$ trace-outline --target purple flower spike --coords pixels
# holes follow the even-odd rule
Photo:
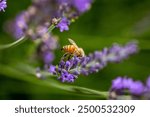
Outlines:
[[[38,45],[37,54],[38,57],[41,61],[42,59],[42,61],[46,66],[46,64],[49,65],[52,63],[55,57],[54,53],[53,53],[56,48],[58,47],[57,38],[54,37],[56,36],[51,35],[48,33],[44,34],[43,34],[42,38],[42,42]]]
[[[71,22],[73,22],[82,14],[90,8],[92,1],[93,0],[32,0],[32,4],[24,11],[23,16],[24,19],[18,19],[18,16],[15,21],[14,19],[12,24],[16,24],[16,26],[10,26],[12,30],[13,29],[16,31],[10,31],[8,32],[14,34],[17,38],[23,35],[23,36],[27,36],[32,39],[34,40],[40,38],[41,40],[43,34],[46,33],[51,26],[53,27],[52,23],[53,24],[58,28],[60,29],[60,32],[67,31],[69,30],[69,26]],[[0,11],[5,11],[3,10],[7,7],[6,3],[6,0],[0,0]],[[27,28],[24,28],[26,24]],[[61,21],[58,20],[61,19]],[[8,31],[7,28],[6,31]],[[17,23],[16,21],[17,19]],[[24,21],[25,19],[25,23]]]
[[[150,101],[150,75],[147,79],[146,84],[146,86],[144,90],[144,97],[145,99],[149,99]]]
[[[143,83],[139,81],[135,81],[130,87],[129,89],[132,94],[135,95],[140,95],[144,92],[144,88],[145,88],[143,84],[141,84]]]
[[[90,9],[92,0],[73,0],[74,5],[77,10],[81,13],[82,13]]]
[[[13,36],[17,39],[21,38],[21,37],[25,36],[25,30],[28,28],[25,16],[26,13],[24,12],[26,11],[22,12],[21,13],[17,15],[16,19],[12,20],[14,21],[9,21],[7,25],[8,27],[7,26],[8,29],[8,33],[9,31],[12,35],[13,33]]]
[[[122,77],[117,77],[116,79],[112,81],[112,89],[122,89],[123,87],[123,83],[122,85],[123,81],[122,83],[123,80]]]
[[[134,83],[134,82],[131,78],[121,77],[117,77],[116,79],[112,81],[112,89],[122,90],[123,89],[130,89],[131,87]]]
[[[46,51],[48,52],[44,52],[43,55],[43,60],[45,64],[50,64],[54,59],[54,54],[52,52]]]
[[[110,48],[105,48],[101,51],[97,51],[88,55],[89,56],[82,57],[78,57],[74,56],[70,59],[66,61],[65,60],[61,60],[58,66],[58,71],[57,75],[61,81],[66,82],[70,82],[70,80],[66,80],[67,79],[69,78],[70,79],[70,77],[71,76],[67,77],[68,75],[75,76],[71,79],[75,79],[71,81],[73,81],[78,77],[78,75],[82,74],[83,75],[88,75],[92,73],[98,72],[99,71],[105,67],[106,67],[109,62],[118,62],[119,59],[119,62],[127,58],[128,56],[137,52],[137,47],[135,43],[135,50],[131,52],[126,53],[125,52],[126,56],[121,56],[121,51],[130,50],[131,46],[128,45],[128,44],[123,47],[119,45],[116,45]],[[115,89],[129,88],[132,83],[132,80],[130,79],[123,79],[120,77],[113,81],[113,86],[111,86]]]
[[[139,81],[133,81],[132,78],[122,77],[117,77],[116,79],[112,81],[112,87],[111,85],[110,95],[112,91],[113,92],[114,92],[118,95],[126,95],[126,93],[127,93],[134,97],[136,96],[138,97],[143,96],[144,93],[148,94],[149,93],[148,90],[144,90],[147,88],[143,85],[143,83]]]
[[[132,85],[134,82],[131,78],[128,78],[124,77],[123,81],[122,79],[122,84],[124,89],[129,89]]]
[[[63,82],[74,82],[74,81],[76,77],[72,74],[71,74],[66,71],[62,71],[60,77],[58,79]]]
[[[58,27],[60,30],[60,32],[67,31],[69,30],[70,21],[66,18],[65,17],[61,19],[61,20],[56,27]]]
[[[150,90],[150,76],[149,76],[146,83],[147,88]]]
[[[6,0],[0,0],[0,11],[6,11],[4,10],[7,6],[7,4]]]
[[[56,67],[52,65],[50,65],[49,72],[53,74],[56,74]]]
[[[65,66],[66,70],[69,70],[70,66],[71,68],[71,63],[68,61],[67,61]]]
[[[129,42],[131,43],[127,43],[124,47],[119,46],[121,45],[115,44],[112,46],[113,47],[108,50],[107,61],[114,62],[119,62],[123,59],[129,58],[128,57],[129,55],[133,55],[132,54],[137,52],[138,51],[137,42]]]

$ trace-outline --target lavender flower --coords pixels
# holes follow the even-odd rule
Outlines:
[[[89,4],[92,2],[85,2],[87,1],[81,2],[80,1],[80,6],[83,5],[82,7],[84,7],[84,11],[81,11],[79,8],[76,0],[32,0],[32,3],[30,7],[26,10],[20,13],[17,16],[14,20],[9,22],[7,26],[9,28],[5,30],[13,34],[14,37],[18,39],[24,36],[33,40],[38,39],[40,39],[41,40],[37,50],[38,56],[44,63],[45,64],[51,64],[54,58],[54,56],[53,52],[58,46],[57,40],[51,38],[51,32],[48,33],[49,29],[52,29],[49,27],[56,27],[60,29],[60,33],[61,32],[69,30],[69,26],[72,21],[74,20],[84,12],[88,10],[86,7],[88,3]],[[5,2],[5,0],[4,0],[0,2]],[[76,2],[76,6],[75,4]]]
[[[37,39],[41,38],[43,34],[47,32],[49,27],[53,25],[60,29],[61,32],[69,30],[69,26],[71,22],[75,20],[79,16],[83,13],[88,10],[88,6],[90,6],[92,2],[92,0],[81,0],[79,3],[79,0],[31,0],[33,1],[31,6],[29,8],[18,15],[15,20],[11,21],[13,22],[11,26],[9,25],[10,28],[8,29],[12,31],[8,31],[14,34],[12,35],[15,35],[15,37],[20,38],[20,36],[27,36],[32,39]],[[57,24],[53,24],[53,19],[56,18],[61,19],[61,21]],[[1,9],[5,9],[4,8],[4,5],[1,5],[3,3],[7,3],[5,2],[7,1],[3,0],[0,3],[0,5],[3,6]]]
[[[124,88],[123,84],[122,86],[123,82],[123,81],[121,77],[117,77],[116,79],[112,81],[112,89],[116,89],[116,90]]]
[[[144,91],[144,85],[139,81],[134,81],[130,78],[124,77],[117,77],[114,81],[113,79],[112,88],[110,89],[115,90],[117,90],[119,92],[123,92],[124,90],[128,90],[131,94],[136,95],[141,95]]]
[[[147,79],[145,88],[145,92],[144,95],[145,99],[150,99],[150,75]]]
[[[129,89],[132,94],[135,95],[140,95],[144,92],[144,88],[145,88],[143,84],[139,81],[135,81],[130,87]]]
[[[129,56],[137,52],[137,44],[132,42],[127,44],[123,47],[122,47],[119,45],[114,45],[110,48],[105,48],[105,49],[101,51],[97,51],[88,55],[89,56],[83,57],[78,57],[74,56],[70,59],[66,61],[63,58],[60,62],[58,66],[55,70],[56,74],[61,81],[64,82],[74,82],[74,80],[78,78],[78,75],[83,74],[81,75],[86,75],[97,72],[106,67],[109,62],[120,62],[125,59]],[[117,85],[118,84],[120,84],[121,80],[118,79],[118,82],[113,82]],[[118,48],[117,50],[113,48]],[[127,50],[129,51],[131,52],[127,52]],[[128,82],[130,82],[129,79]],[[119,86],[122,87],[122,85]],[[119,50],[120,48],[120,52]],[[123,51],[123,55],[122,53]],[[126,85],[128,85],[127,83]]]
[[[150,99],[150,89],[149,85],[150,81],[150,78],[148,78],[146,83],[145,85],[140,81],[135,81],[131,79],[133,78],[122,77],[118,77],[112,81],[112,85],[110,91],[110,98],[116,99],[120,96],[128,95],[131,96],[131,99]]]
[[[50,67],[48,71],[53,74],[56,74],[56,67],[52,65],[50,65]]]
[[[150,89],[150,76],[149,76],[146,83],[147,88]]]
[[[48,65],[52,63],[55,57],[53,51],[58,48],[58,46],[57,37],[53,36],[48,33],[44,34],[43,34],[42,38],[41,42],[42,41],[39,45],[37,51],[38,58],[39,58],[45,63],[43,64],[48,64]]]
[[[102,55],[102,61],[105,62],[119,62],[123,59],[129,58],[127,57],[132,54],[137,52],[137,44],[134,44],[138,42],[129,42],[131,43],[127,43],[125,47],[121,47],[120,45],[116,44],[115,44],[108,50],[109,49],[104,49],[103,53],[101,53]]]
[[[64,6],[65,4],[66,8],[64,11],[69,11],[75,9],[77,13],[78,12],[80,14],[84,13],[85,12],[90,9],[91,5],[93,0],[57,0],[60,5],[61,3],[61,9],[63,5]]]
[[[73,0],[73,3],[76,9],[81,13],[82,13],[90,9],[92,0]]]
[[[11,22],[14,24],[12,24],[15,29],[11,30],[15,32],[13,32],[15,38],[19,39],[20,38],[25,35],[25,32],[24,32],[28,27],[26,22],[25,15],[26,12],[23,12],[19,14],[16,18],[14,22]]]
[[[44,63],[47,64],[52,63],[52,62],[54,59],[54,54],[52,52],[46,51],[43,53],[43,57],[42,55]]]
[[[66,31],[69,30],[70,21],[66,18],[65,17],[61,19],[61,20],[56,27],[60,28],[60,32],[62,32],[66,30]]]
[[[0,0],[0,11],[6,11],[4,10],[7,6],[7,4],[6,0]]]

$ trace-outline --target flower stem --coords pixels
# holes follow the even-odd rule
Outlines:
[[[49,33],[53,32],[52,31],[61,20],[61,18],[56,19],[56,22],[53,23],[51,23],[53,24],[49,27],[47,32]]]
[[[26,40],[28,40],[24,37],[26,36],[24,36],[22,37],[16,41],[12,43],[4,45],[0,45],[0,50],[5,49],[12,47],[14,47],[20,44],[21,43],[22,43]]]
[[[87,88],[83,87],[75,86],[70,86],[71,89],[72,87],[72,92],[77,93],[78,93],[86,95],[93,95],[94,97],[94,95],[99,97],[103,97],[103,98],[107,99],[108,95],[108,92],[106,91],[99,91]]]
[[[53,24],[49,27],[47,32],[49,33],[53,32],[51,31],[57,26]]]
[[[14,65],[9,66],[0,64],[0,74],[4,74],[2,75],[7,76],[11,78],[16,78],[16,79],[25,81],[29,82],[33,84],[36,84],[44,86],[51,88],[54,87],[52,88],[63,90],[67,92],[69,92],[75,94],[82,95],[88,97],[86,96],[94,97],[98,97],[99,99],[104,98],[102,99],[107,99],[109,94],[109,92],[107,91],[102,91],[91,89],[84,87],[76,86],[72,85],[64,84],[52,78],[52,77],[56,77],[50,74],[44,73],[45,76],[49,77],[48,79],[44,80],[36,80],[35,75],[36,77],[35,73],[36,75],[35,70],[35,68],[30,66],[31,65],[26,64],[18,63]]]
[[[4,45],[0,45],[0,50],[6,49],[12,47],[14,47],[20,44],[21,43],[22,43],[26,40],[28,40],[24,37],[26,36],[24,36],[22,37],[16,41],[12,43]],[[48,29],[47,33],[51,33],[52,31],[56,26],[56,24],[52,24]],[[61,19],[60,17],[58,20],[58,23]]]

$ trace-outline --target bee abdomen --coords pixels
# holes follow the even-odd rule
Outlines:
[[[64,46],[63,49],[65,52],[73,53],[75,51],[75,47],[72,45],[66,45],[68,46]]]

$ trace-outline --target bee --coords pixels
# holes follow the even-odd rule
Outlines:
[[[64,48],[60,49],[65,52],[65,53],[63,57],[65,57],[69,55],[69,58],[73,56],[82,57],[86,56],[85,55],[84,50],[82,48],[78,47],[76,43],[71,39],[68,39],[71,44],[72,45],[67,45],[62,47]]]

